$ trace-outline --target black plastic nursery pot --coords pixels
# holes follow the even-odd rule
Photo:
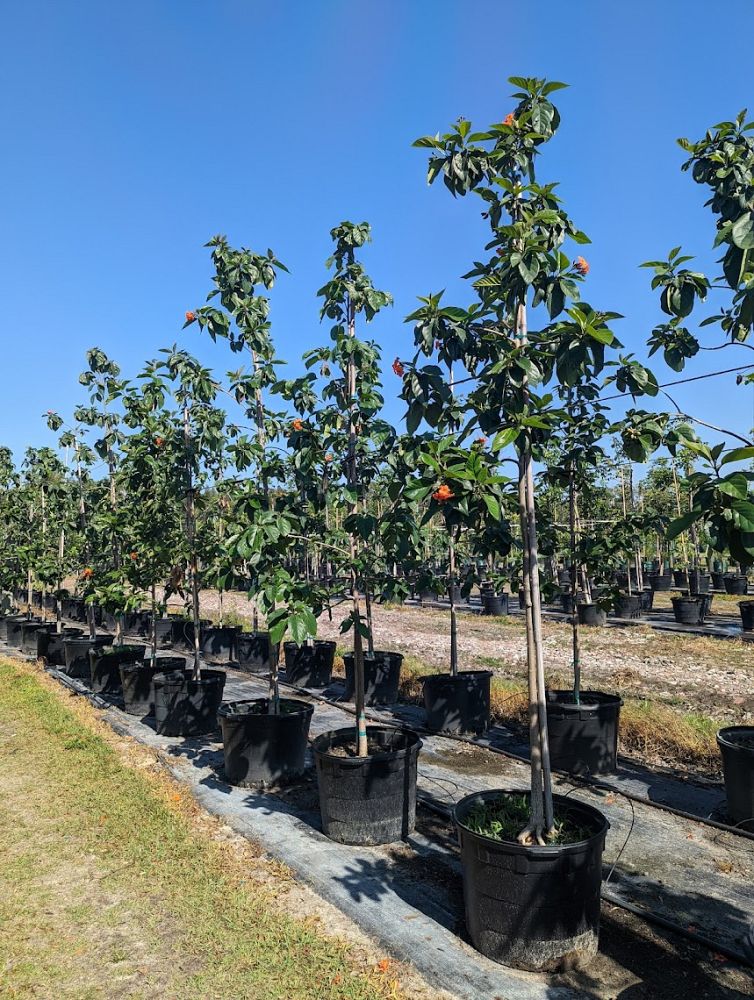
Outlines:
[[[193,621],[186,619],[176,621],[175,629],[173,633],[174,645],[185,649],[190,652],[194,653],[194,628]],[[211,621],[203,619],[200,622],[200,637],[202,631],[207,627],[211,626]]]
[[[675,620],[680,624],[697,625],[702,623],[709,609],[708,595],[697,595],[695,596],[675,596],[671,598]]]
[[[748,600],[739,602],[739,610],[741,615],[743,631],[754,631],[754,600]]]
[[[651,574],[649,577],[650,588],[654,591],[668,591],[672,589],[673,581],[672,574],[668,573],[666,574]]]
[[[40,620],[36,618],[30,618],[27,616],[18,616],[7,620],[7,635],[6,640],[8,645],[20,649],[23,635],[23,628],[30,623],[42,624]]]
[[[688,573],[684,570],[677,570],[673,572],[674,587],[682,589],[687,589],[689,585]]]
[[[154,713],[152,682],[156,674],[177,670],[183,672],[186,668],[186,659],[182,656],[162,656],[155,659],[154,664],[149,657],[145,660],[120,664],[119,669],[121,686],[124,703],[124,709],[127,713],[143,718]]]
[[[483,591],[481,595],[482,614],[490,616],[504,616],[508,614],[508,593],[497,594],[492,591]]]
[[[635,619],[639,617],[641,612],[641,599],[639,595],[633,594],[629,594],[616,596],[613,607],[613,613],[616,618],[623,619]]]
[[[114,638],[113,634],[102,634],[93,639],[88,636],[75,637],[63,640],[64,660],[63,671],[71,677],[90,681],[91,673],[89,659],[89,651],[94,648],[112,645]]]
[[[236,651],[237,663],[242,669],[251,673],[266,673],[270,671],[272,665],[271,658],[269,632],[256,631],[258,632],[240,632],[237,637],[236,644]]]
[[[55,666],[64,666],[64,648],[63,644],[66,639],[81,637],[84,633],[83,629],[75,627],[64,627],[60,632],[54,631],[40,630],[36,631],[37,657],[45,659],[48,665]]]
[[[151,642],[156,630],[156,642],[158,648],[169,648],[173,645],[175,628],[179,620],[171,617],[160,617],[154,618],[151,614],[148,616],[147,627],[145,637]]]
[[[461,671],[454,676],[449,674],[430,675],[424,678],[423,691],[427,727],[430,731],[437,732],[480,734],[488,730],[490,715],[490,689],[492,672],[483,670]]]
[[[402,653],[383,651],[375,651],[372,655],[364,654],[365,705],[392,704],[397,702],[400,679],[400,673],[403,657]],[[345,674],[345,687],[344,700],[353,702],[355,695],[354,654],[346,654],[344,658]]]
[[[455,805],[454,816],[461,852],[466,925],[472,943],[477,950],[494,961],[520,969],[542,972],[583,964],[597,953],[598,945],[603,852],[609,823],[598,810],[571,798],[553,796],[557,818],[566,817],[584,830],[584,839],[572,844],[552,846],[525,846],[513,841],[500,841],[474,832],[464,825],[473,807],[497,800],[501,796],[530,794],[505,790],[492,790],[469,794]]]
[[[712,587],[717,590],[724,590],[725,588],[724,577],[725,579],[725,574],[722,572],[713,571],[711,574]]]
[[[754,726],[734,726],[721,729],[717,734],[717,741],[722,757],[728,814],[735,824],[740,824],[745,830],[754,831]]]
[[[422,603],[434,603],[438,602],[439,598],[438,593],[433,591],[428,590],[424,590],[419,592],[419,598]]]
[[[299,645],[293,642],[284,642],[284,657],[287,682],[303,687],[324,688],[330,684],[336,649],[336,642],[327,640],[315,640],[310,644]]]
[[[0,637],[3,641],[8,642],[9,630],[9,626],[13,623],[17,622],[28,621],[28,616],[24,615],[14,615],[13,614],[0,616]]]
[[[559,594],[562,611],[566,614],[573,614],[573,609],[574,605],[573,600],[573,596],[570,591]],[[576,603],[577,607],[583,604],[587,598],[583,591],[578,591],[576,595]]]
[[[151,614],[146,611],[135,611],[123,614],[123,634],[129,636],[135,636],[145,638],[150,635]]]
[[[746,575],[740,574],[727,574],[724,578],[724,586],[726,593],[736,595],[746,595],[748,591],[748,581]]]
[[[241,627],[235,626],[210,626],[200,628],[200,651],[203,658],[209,662],[222,663],[228,663],[236,659],[236,639]]]
[[[572,690],[552,690],[547,692],[547,715],[551,766],[556,769],[572,773],[598,775],[615,773],[617,768],[617,756],[620,708],[624,704],[619,696],[596,691],[585,691],[580,693],[579,705],[575,703]]]
[[[589,626],[601,627],[606,625],[607,617],[606,611],[598,605],[593,603],[578,604],[577,611],[580,625]]]
[[[460,585],[455,585],[448,590],[448,599],[451,600],[454,605],[459,605],[463,603],[463,599]]]
[[[22,652],[30,656],[37,656],[37,636],[40,631],[48,631],[55,627],[49,623],[36,621],[27,622],[21,624],[21,635],[20,648]]]
[[[194,679],[192,670],[178,670],[156,674],[153,679],[154,714],[157,734],[167,736],[198,736],[213,731],[217,726],[217,715],[222,699],[226,676],[224,671],[202,668],[199,679]]]
[[[711,591],[711,577],[706,574],[698,573],[692,570],[689,574],[689,591],[691,595],[696,595],[709,594]]]
[[[219,707],[218,716],[223,738],[225,778],[230,784],[245,787],[260,785],[275,785],[298,778],[305,770],[305,755],[314,705],[300,700],[281,698],[278,714],[270,714],[270,700],[265,698],[224,703]]]
[[[313,742],[317,773],[321,815],[324,833],[335,842],[354,845],[373,845],[391,843],[408,837],[415,827],[417,761],[422,742],[415,732],[380,726],[366,726],[370,755],[360,758],[352,755],[355,744],[355,726],[319,735]]]
[[[89,650],[91,688],[93,692],[104,694],[120,694],[122,689],[120,670],[121,664],[138,662],[143,661],[146,650],[145,646],[137,645],[115,645],[117,646],[95,647]]]
[[[649,611],[653,609],[654,591],[650,588],[644,588],[639,595],[640,607],[642,611]]]

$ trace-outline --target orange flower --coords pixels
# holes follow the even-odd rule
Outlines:
[[[295,431],[301,431],[303,428],[303,421],[297,418],[292,421],[292,429]]]
[[[583,256],[577,256],[573,266],[577,273],[585,277],[590,271],[590,266]]]
[[[510,112],[503,120],[503,125],[509,126],[513,126],[515,124],[515,120],[514,113]]]
[[[88,567],[83,570],[82,575],[83,579],[90,579],[93,575],[93,570]]]
[[[188,324],[193,323],[196,319],[196,314],[192,311],[186,311],[185,314],[186,323]]]
[[[451,489],[446,484],[442,484],[432,495],[433,499],[440,503],[443,503],[453,498],[455,495]]]
[[[130,557],[132,561],[136,561],[138,558],[138,552],[134,551],[130,552]]]
[[[333,456],[330,452],[325,455],[325,462],[330,464],[333,460]]]
[[[405,372],[404,367],[397,356],[392,364],[392,369],[397,377],[403,377]]]
[[[155,438],[155,445],[159,448],[163,446],[164,444],[164,438],[158,436],[158,437]]]
[[[475,443],[481,446],[483,446],[486,444],[488,439],[484,436],[479,436],[481,437],[477,438]]]

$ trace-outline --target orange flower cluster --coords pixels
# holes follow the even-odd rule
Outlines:
[[[295,431],[301,431],[303,428],[303,421],[297,418],[292,421],[292,429]]]
[[[510,112],[503,120],[503,124],[507,126],[513,126],[515,123],[515,118],[513,112]]]
[[[82,572],[82,578],[86,579],[90,579],[93,575],[93,570],[87,566]]]
[[[156,447],[160,448],[163,447],[164,443],[164,438],[158,436],[158,437],[155,438],[155,443]]]
[[[447,484],[443,484],[432,494],[432,498],[439,503],[444,503],[451,499],[456,495],[454,493]]]
[[[576,272],[582,276],[586,276],[590,270],[590,266],[583,256],[578,256],[573,265]]]
[[[488,439],[484,436],[479,436],[481,437],[477,438],[475,443],[481,446],[487,445],[486,444]]]
[[[138,558],[138,552],[134,551],[130,552],[130,557],[132,561],[136,561]]]
[[[395,374],[399,377],[403,377],[405,373],[405,369],[398,357],[397,356],[392,364],[392,369]]]
[[[196,319],[196,314],[192,311],[185,311],[185,318],[187,323],[193,323]]]
[[[325,455],[325,462],[330,464],[333,460],[333,456],[330,452]]]

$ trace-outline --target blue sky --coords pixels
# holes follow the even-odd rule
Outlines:
[[[435,0],[131,0],[127,3],[28,1],[2,6],[0,201],[3,381],[0,441],[17,449],[52,442],[40,415],[51,407],[67,415],[83,394],[76,381],[88,347],[99,344],[131,375],[161,347],[178,340],[221,372],[237,363],[227,350],[181,328],[184,310],[201,304],[210,285],[206,239],[218,231],[255,250],[272,247],[291,270],[273,291],[272,320],[278,352],[296,371],[301,353],[328,338],[318,321],[316,291],[323,281],[331,226],[346,218],[371,221],[375,240],[364,259],[378,286],[394,293],[395,305],[372,324],[371,334],[383,345],[389,417],[397,421],[403,409],[389,362],[410,352],[411,330],[402,323],[418,295],[446,287],[448,300],[466,304],[471,298],[459,279],[487,236],[474,198],[454,202],[441,185],[426,187],[426,154],[410,147],[414,137],[443,129],[461,114],[482,126],[511,110],[507,77],[513,74],[547,76],[572,85],[558,96],[564,124],[539,164],[540,179],[561,181],[561,195],[574,220],[591,236],[588,300],[626,315],[616,330],[627,347],[639,353],[660,311],[640,263],[680,243],[714,273],[713,226],[703,191],[682,173],[677,136],[699,137],[711,123],[733,116],[752,99],[754,78],[750,53],[754,14],[750,0],[727,0],[714,24],[704,0],[534,2]],[[679,405],[708,420],[746,431],[754,424],[752,389],[737,389],[730,375],[677,390]],[[749,363],[749,350],[732,348],[695,358],[688,375]],[[677,377],[657,361],[661,382]]]

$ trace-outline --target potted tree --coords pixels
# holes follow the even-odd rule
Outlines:
[[[392,695],[400,668],[400,654],[379,654],[373,650],[373,635],[363,611],[360,581],[369,577],[373,564],[370,549],[377,535],[376,519],[365,510],[364,470],[369,468],[375,427],[372,422],[383,401],[378,390],[378,347],[357,337],[356,325],[359,315],[368,323],[391,300],[388,294],[376,289],[355,253],[370,239],[370,225],[344,222],[330,231],[335,247],[328,264],[334,272],[319,293],[323,299],[322,315],[333,321],[332,347],[309,353],[309,365],[322,364],[326,374],[335,366],[336,374],[322,390],[328,404],[319,412],[320,428],[334,454],[345,456],[345,474],[332,488],[338,506],[344,509],[344,528],[348,535],[348,553],[341,563],[350,578],[349,613],[342,623],[340,632],[353,634],[354,655],[346,660],[347,691],[355,700],[356,726],[323,734],[314,741],[322,823],[325,834],[338,842],[356,844],[386,843],[406,837],[415,824],[416,768],[421,742],[416,734],[383,726],[367,726],[365,710],[368,693],[375,701]]]
[[[162,735],[179,736],[200,736],[212,730],[217,726],[217,711],[221,703],[226,676],[224,671],[202,667],[200,648],[200,582],[196,528],[197,510],[205,501],[208,489],[225,460],[225,412],[215,405],[219,386],[207,369],[188,353],[175,347],[161,351],[164,357],[148,364],[143,375],[149,393],[153,396],[171,393],[178,409],[171,413],[172,431],[163,442],[165,468],[172,473],[169,488],[174,496],[183,498],[184,531],[179,552],[188,577],[191,600],[193,652],[191,669],[155,673],[153,680],[153,698],[156,730]]]
[[[228,573],[241,562],[250,582],[249,596],[255,598],[254,638],[263,637],[270,674],[270,696],[226,703],[218,712],[223,735],[226,780],[235,785],[276,785],[302,774],[313,705],[296,699],[280,697],[278,671],[281,641],[287,632],[300,639],[317,629],[311,605],[312,595],[291,576],[285,564],[293,536],[302,532],[299,516],[287,501],[280,483],[286,468],[274,444],[283,422],[265,409],[264,390],[277,384],[276,362],[269,320],[269,300],[261,291],[272,289],[278,270],[287,270],[271,251],[264,256],[245,248],[233,249],[222,236],[211,239],[214,288],[207,299],[219,301],[187,314],[187,323],[195,322],[213,338],[227,339],[232,350],[247,354],[249,367],[230,373],[231,390],[253,424],[254,440],[238,435],[231,449],[238,469],[253,468],[254,480],[243,482],[234,497],[228,546]],[[266,614],[268,630],[260,634],[255,609],[259,604]]]
[[[691,171],[693,180],[712,191],[708,204],[715,218],[715,246],[722,248],[722,274],[711,282],[705,275],[683,266],[691,258],[675,247],[666,260],[649,261],[644,265],[653,269],[652,287],[661,289],[660,307],[670,319],[656,327],[649,342],[652,351],[662,350],[666,361],[677,372],[701,349],[699,338],[687,328],[688,320],[697,304],[704,301],[711,286],[725,291],[727,302],[716,315],[704,319],[700,325],[719,324],[725,339],[718,347],[746,344],[754,328],[754,257],[754,216],[749,195],[754,181],[754,142],[750,136],[753,127],[742,110],[735,120],[716,124],[699,141],[679,140],[679,145],[690,155],[682,169]],[[745,436],[681,412],[673,400],[677,415],[721,434],[724,441],[711,446],[688,433],[683,444],[702,459],[703,468],[687,478],[692,496],[690,509],[670,524],[667,537],[672,538],[696,525],[705,524],[713,550],[721,554],[728,553],[743,571],[754,562],[754,498],[750,487],[754,474],[734,467],[754,458],[754,442]],[[754,726],[736,726],[723,728],[717,736],[723,760],[729,814],[734,822],[751,824],[754,813]],[[738,383],[750,384],[751,375],[738,375]],[[733,589],[744,587],[740,580],[733,583]]]
[[[561,249],[566,239],[587,241],[560,207],[552,186],[536,182],[534,159],[559,126],[559,115],[548,96],[562,84],[515,77],[517,107],[503,120],[476,134],[463,118],[447,133],[418,140],[416,144],[430,150],[429,181],[441,177],[454,196],[476,191],[484,200],[491,231],[486,255],[469,272],[478,300],[460,321],[473,333],[467,366],[475,383],[467,396],[476,422],[496,453],[513,444],[516,453],[527,641],[531,767],[531,787],[528,793],[499,790],[464,797],[454,809],[463,863],[467,927],[474,945],[489,957],[515,966],[539,970],[554,968],[576,953],[582,960],[597,951],[601,859],[608,823],[599,812],[581,803],[552,795],[546,702],[533,461],[562,415],[543,387],[555,376],[562,385],[576,384],[584,371],[597,376],[604,362],[604,349],[614,341],[605,315],[578,301],[578,284],[589,268],[581,256],[572,262]],[[535,335],[529,333],[527,311],[530,304],[545,306],[552,322]]]

